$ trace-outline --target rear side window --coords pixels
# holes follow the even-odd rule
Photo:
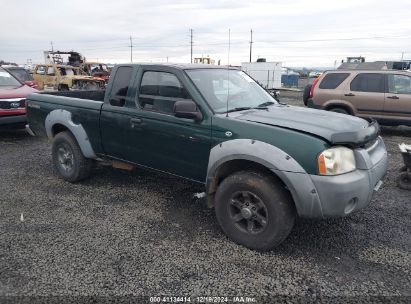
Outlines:
[[[320,89],[336,89],[349,75],[349,73],[328,73],[330,74],[326,74],[319,86]]]
[[[361,73],[363,74],[358,74],[353,80],[350,85],[350,91],[367,92],[373,92],[382,93],[385,91],[384,84],[384,76],[383,74],[373,73]]]
[[[119,67],[117,70],[113,83],[112,92],[110,100],[110,104],[114,106],[119,106],[121,107],[125,105],[125,102],[128,91],[131,78],[132,74],[132,67]]]
[[[393,75],[388,75],[388,91],[389,93],[398,94],[411,94],[411,77],[405,75],[401,75],[395,74]]]

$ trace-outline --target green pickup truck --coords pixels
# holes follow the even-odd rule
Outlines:
[[[76,182],[89,176],[94,161],[109,160],[126,168],[138,166],[163,172],[204,184],[208,205],[215,208],[216,217],[224,232],[235,242],[256,250],[268,250],[281,243],[290,233],[296,217],[320,218],[345,216],[368,205],[381,184],[387,169],[387,153],[376,122],[342,114],[290,106],[280,103],[246,74],[238,69],[215,66],[167,64],[124,64],[115,67],[105,92],[96,91],[61,92],[30,95],[27,100],[28,132],[33,135],[47,135],[52,141],[52,160],[58,175],[69,182]]]

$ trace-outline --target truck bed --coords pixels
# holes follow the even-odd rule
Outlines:
[[[89,137],[90,142],[96,153],[100,153],[102,149],[100,137],[100,112],[103,105],[104,95],[105,91],[71,91],[67,92],[51,92],[35,93],[28,96],[27,101],[27,117],[31,127],[35,134],[40,135],[47,135],[47,129],[46,127],[48,114],[56,110],[69,112],[72,120],[71,124],[82,125]]]
[[[104,102],[105,92],[105,90],[94,90],[86,91],[81,90],[77,91],[64,91],[44,92],[39,93],[41,94],[59,96],[69,97],[81,99],[85,99]]]

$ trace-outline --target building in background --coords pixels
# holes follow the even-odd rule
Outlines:
[[[243,62],[241,65],[241,69],[248,74],[262,86],[267,89],[281,88],[282,62],[267,62],[263,59],[260,58],[257,62]]]

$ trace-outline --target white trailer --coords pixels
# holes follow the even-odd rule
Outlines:
[[[268,89],[281,88],[282,62],[243,62],[241,65],[242,70],[248,74],[253,78],[261,85],[265,88]]]

